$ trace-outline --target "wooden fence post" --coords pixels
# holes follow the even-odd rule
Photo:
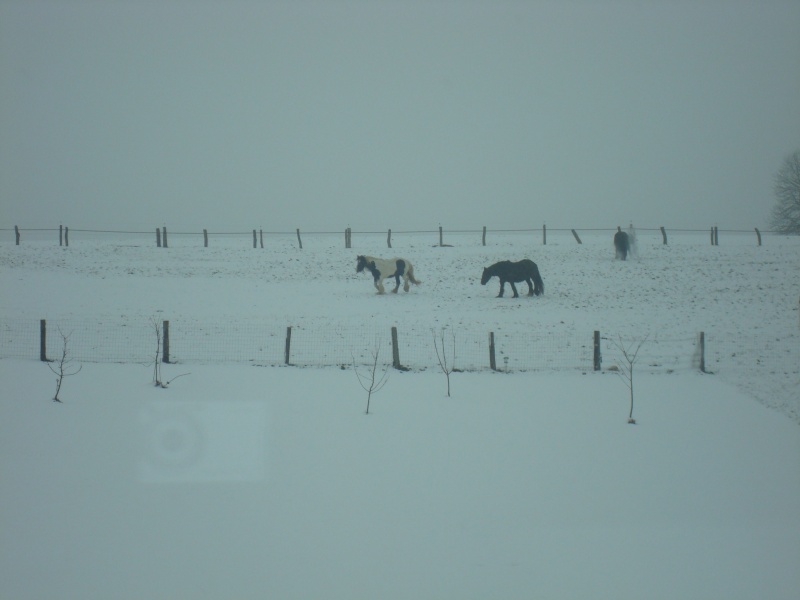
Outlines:
[[[595,371],[601,370],[601,365],[602,361],[600,339],[600,332],[596,330],[594,331],[593,352],[593,366]]]
[[[163,348],[162,353],[162,363],[170,363],[170,348],[169,343],[170,339],[169,334],[169,321],[164,319],[163,324],[163,340],[162,344]]]
[[[41,318],[40,323],[40,361],[44,362],[48,362],[46,350],[46,320]]]
[[[263,229],[260,229],[259,231],[260,245],[261,249],[265,248],[264,247],[263,234]]]
[[[391,329],[392,352],[393,362],[393,368],[400,370],[404,370],[400,362],[397,329],[395,325]]]
[[[757,245],[760,246],[762,245],[762,241],[761,234],[758,228],[755,228],[755,230],[757,237]]]
[[[704,332],[701,331],[699,334],[699,368],[702,373],[706,373],[705,362],[705,341]]]
[[[441,225],[439,227],[439,245],[440,247],[443,246],[443,229]]]
[[[65,227],[65,246],[68,247],[69,247],[69,228],[67,227]]]
[[[482,245],[485,246],[486,246],[486,226],[483,226],[482,239]]]
[[[387,244],[388,248],[392,248],[391,241],[391,229],[388,229],[387,238]]]
[[[162,236],[163,238],[163,248],[168,248],[167,235],[167,231],[166,226],[163,226]]]
[[[714,245],[717,246],[719,245],[718,232],[718,228],[716,225],[714,228]]]
[[[63,246],[63,225],[59,225],[59,246]]]
[[[664,245],[668,245],[668,243],[666,231],[664,227],[662,225],[660,228],[662,234],[663,244]]]
[[[351,230],[348,226],[345,231],[345,248],[350,250],[351,246]]]
[[[208,234],[207,229],[203,229],[204,241],[204,247],[208,247]]]
[[[257,230],[255,229],[252,231],[253,235],[253,247],[254,249],[257,248]]]
[[[297,227],[296,231],[299,247],[301,249],[303,248],[300,233],[300,229],[298,228]]]
[[[14,226],[15,230],[15,233],[16,245],[20,245],[20,231],[18,226],[16,225]]]
[[[543,245],[546,245],[547,241],[547,235],[546,224],[543,224],[542,231],[543,241]]]
[[[157,226],[156,231],[156,237],[157,247],[160,248],[162,247],[161,238],[161,230]]]
[[[710,230],[710,242],[712,246],[715,245],[714,236],[714,227],[712,226]]]
[[[582,242],[575,229],[571,229],[572,233],[578,244],[582,244]]]
[[[490,367],[493,371],[497,370],[496,366],[495,349],[494,333],[490,331],[489,336],[489,353]]]
[[[287,327],[285,343],[285,364],[288,365],[290,364],[290,358],[291,338],[292,326]]]

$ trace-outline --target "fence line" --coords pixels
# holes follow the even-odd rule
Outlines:
[[[394,230],[395,235],[438,235],[438,246],[447,246],[444,239],[445,234],[474,234],[480,237],[482,245],[486,245],[487,233],[508,234],[506,233],[531,234],[541,232],[541,244],[547,245],[547,232],[571,233],[577,243],[582,243],[578,232],[614,232],[617,228],[549,228],[545,224],[541,228],[489,229],[485,225],[480,229],[458,229],[446,230],[441,226],[434,230]],[[299,249],[303,247],[300,228],[293,231],[266,231],[259,228],[241,232],[214,232],[209,230],[168,232],[170,236],[193,236],[203,240],[203,246],[208,247],[210,238],[214,236],[252,238],[253,248],[264,247],[264,236],[296,236]],[[655,228],[636,228],[640,232],[661,232],[663,245],[668,245],[668,232],[683,233],[710,233],[710,243],[715,246],[719,244],[719,234],[755,234],[756,245],[761,246],[763,234],[783,235],[776,231],[761,231],[757,227],[750,230],[729,229],[725,230],[713,225],[710,229],[668,229],[663,226]],[[61,225],[57,228],[21,228],[15,225],[13,229],[0,227],[0,233],[13,231],[16,245],[21,245],[24,232],[58,232],[58,241],[60,246],[70,246],[70,228]],[[354,231],[348,227],[341,231],[306,231],[303,235],[343,235],[344,248],[351,248],[353,235],[374,235],[387,233],[387,246],[391,248],[393,230],[383,231]],[[154,235],[151,231],[99,230],[72,228],[73,240],[74,234],[133,235]],[[155,227],[154,244],[158,247],[169,248],[167,226]]]
[[[270,324],[234,321],[219,323],[174,320],[161,322],[72,319],[44,320],[26,319],[20,320],[0,319],[0,358],[51,359],[63,348],[63,335],[67,338],[70,356],[77,362],[153,363],[161,348],[161,360],[178,363],[241,363],[265,366],[346,367],[371,364],[373,352],[379,351],[382,362],[404,369],[423,370],[437,367],[433,338],[444,336],[448,351],[455,347],[454,366],[463,371],[495,370],[500,371],[606,370],[620,359],[616,349],[619,338],[598,332],[523,334],[499,331],[479,331],[462,328],[433,329],[413,326],[400,328],[376,327],[286,327]],[[791,341],[782,345],[770,336],[731,340],[699,332],[697,336],[647,339],[636,367],[653,372],[669,372],[689,369],[714,371],[743,363],[779,369],[790,353],[796,358],[797,349]]]

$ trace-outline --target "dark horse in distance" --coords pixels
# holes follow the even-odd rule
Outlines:
[[[615,254],[616,259],[626,260],[630,249],[630,242],[628,234],[622,231],[618,225],[618,229],[614,236]]]
[[[513,293],[514,298],[520,297],[514,283],[523,281],[527,282],[529,289],[528,296],[544,294],[544,284],[539,272],[537,265],[532,261],[528,259],[524,259],[517,262],[508,261],[508,260],[496,263],[484,269],[481,279],[481,284],[485,285],[492,277],[497,276],[500,280],[500,291],[497,297],[503,297],[506,282],[510,283]]]

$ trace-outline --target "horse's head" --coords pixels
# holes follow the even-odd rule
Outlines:
[[[367,260],[365,256],[364,255],[361,255],[357,256],[357,263],[356,272],[359,273],[363,271],[367,266]]]
[[[491,274],[488,268],[484,268],[483,271],[481,279],[481,284],[485,286],[491,277]]]

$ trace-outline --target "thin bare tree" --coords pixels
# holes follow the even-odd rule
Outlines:
[[[75,375],[83,368],[81,364],[76,369],[73,364],[73,360],[69,355],[68,345],[69,335],[65,334],[58,327],[58,332],[63,342],[61,355],[59,359],[52,361],[56,366],[48,362],[47,365],[50,369],[57,377],[56,389],[53,401],[61,403],[63,402],[58,398],[64,377]]]
[[[454,370],[454,365],[456,354],[456,346],[455,333],[451,333],[452,343],[452,353],[448,358],[448,354],[445,342],[445,328],[441,328],[438,339],[436,331],[432,329],[433,340],[436,354],[440,367],[447,379],[447,396],[450,397],[450,375]],[[439,345],[441,343],[441,349]]]
[[[362,388],[368,393],[367,402],[365,414],[369,414],[371,396],[381,390],[388,381],[390,365],[386,364],[383,368],[383,373],[379,371],[380,340],[376,339],[374,351],[371,351],[372,361],[365,373],[360,372],[356,364],[355,358],[353,355],[353,365],[354,371]]]
[[[162,386],[161,375],[161,354],[162,332],[162,323],[157,317],[153,316],[151,319],[151,325],[156,338],[156,342],[155,355],[153,361],[153,384],[156,386]]]
[[[649,334],[638,342],[634,341],[626,345],[620,335],[617,340],[610,339],[611,344],[616,348],[621,358],[620,363],[616,372],[625,383],[630,392],[630,408],[628,420],[629,425],[637,423],[633,417],[634,395],[634,368],[640,349],[647,340],[649,336]]]
[[[776,202],[773,208],[770,222],[773,229],[779,233],[788,234],[800,234],[800,150],[797,150],[784,159],[782,166],[775,175],[774,182],[774,190]]]

